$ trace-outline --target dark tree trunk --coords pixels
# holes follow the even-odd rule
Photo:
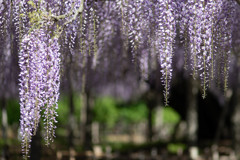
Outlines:
[[[8,138],[7,135],[8,122],[6,121],[8,120],[7,115],[6,104],[6,100],[4,99],[2,99],[1,102],[2,119],[2,133],[3,145],[3,149],[1,154],[2,156],[1,155],[1,160],[8,160],[9,158],[8,150],[7,139]]]
[[[191,79],[189,84],[188,86],[187,105],[188,103],[187,108],[186,120],[187,122],[187,138],[189,146],[195,146],[197,145],[197,141],[198,137],[197,138],[198,124],[198,109],[197,96],[198,92],[197,81],[192,79]]]
[[[147,128],[148,126],[148,130],[147,135],[148,133],[147,137],[149,142],[152,142],[153,132],[153,121],[152,123],[153,116],[152,111],[153,113],[153,107],[149,105],[148,108],[148,123]]]
[[[40,124],[39,126],[35,136],[32,137],[31,147],[30,156],[30,160],[40,160],[42,155],[41,139],[41,134],[40,136],[41,130]]]
[[[6,106],[6,95],[8,95],[8,90],[4,91],[3,89],[8,89],[5,87],[3,87],[8,85],[8,82],[7,77],[0,77],[0,85],[4,86],[0,88],[2,89],[0,92],[2,92],[2,94],[0,96],[2,96],[0,100],[0,106],[2,110],[2,130],[3,146],[3,150],[0,152],[2,152],[1,157],[2,160],[6,160],[9,159],[8,151],[7,138],[8,138],[7,136],[8,120]],[[10,61],[11,55],[13,55],[13,48],[14,40],[13,42],[14,36],[12,32],[11,32],[13,29],[12,20],[13,16],[12,11],[12,2],[10,8],[11,9],[10,22],[9,26],[6,26],[7,28],[9,27],[9,29],[6,33],[5,43],[3,49],[3,55],[9,57],[6,59],[2,59],[3,61],[3,66],[0,66],[4,70],[0,70],[0,72],[2,72],[3,76],[7,76],[6,73],[9,74],[11,74],[7,72],[11,70],[10,69],[8,65],[9,62],[7,61]],[[6,58],[5,56],[4,58]]]
[[[69,96],[69,136],[68,138],[69,148],[73,148],[74,146],[73,142],[74,136],[74,131],[75,127],[74,123],[75,125],[74,114],[74,109],[75,111],[74,106],[73,97],[73,93],[74,92],[70,91]]]
[[[157,106],[158,102],[158,101],[160,98],[160,96],[155,92],[151,90],[148,92],[147,93],[145,98],[148,108],[147,128],[148,129],[147,134],[147,140],[150,142],[152,142],[154,133],[153,132],[153,109]]]
[[[230,99],[232,95],[232,91],[230,90],[228,90],[225,96],[224,101],[224,105],[220,115],[216,131],[214,138],[213,144],[212,146],[213,160],[218,160],[219,156],[218,144],[220,139],[220,137],[225,126],[227,115],[229,111],[229,107]]]
[[[199,156],[197,144],[198,138],[198,101],[197,103],[198,88],[197,81],[191,78],[188,86],[187,101],[187,112],[186,116],[187,126],[187,138],[189,150],[189,155],[192,160],[198,159]]]
[[[237,68],[238,68],[236,73],[237,75],[237,85],[235,99],[236,99],[236,103],[233,113],[232,118],[233,134],[233,146],[238,160],[240,157],[240,97],[239,99],[240,95],[240,73],[239,75],[240,69],[240,59],[239,57],[237,64],[238,62]]]
[[[69,118],[68,132],[69,130],[68,135],[68,145],[70,146],[68,146],[70,150],[74,148],[74,144],[73,142],[75,133],[74,135],[74,133],[77,129],[76,123],[74,115],[75,109],[74,102],[74,98],[73,91],[74,93],[73,84],[73,80],[72,75],[73,77],[72,68],[73,70],[72,64],[73,60],[72,59],[72,54],[70,54],[70,63],[68,69],[67,75],[69,86],[69,113],[68,120]]]
[[[80,113],[81,111],[80,116],[80,135],[81,145],[84,145],[85,138],[86,126],[86,107],[87,109],[86,104],[86,98],[87,100],[86,95],[83,91],[81,94],[81,109]]]
[[[229,107],[230,99],[232,95],[232,91],[230,90],[228,90],[225,96],[224,104],[219,120],[217,128],[214,139],[214,144],[217,145],[223,130],[224,130],[226,119],[229,112]]]
[[[240,89],[238,89],[237,96],[238,97],[237,104],[235,110],[233,114],[233,144],[236,155],[239,160],[240,157],[240,115],[239,117],[240,113],[240,98],[239,100],[240,94]]]
[[[84,150],[92,150],[92,126],[93,110],[92,112],[93,104],[93,100],[90,95],[90,92],[86,92],[86,122],[85,129],[84,138],[85,136],[84,140],[83,145]]]

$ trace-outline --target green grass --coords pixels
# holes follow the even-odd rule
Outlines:
[[[182,151],[186,149],[186,145],[181,143],[170,143],[167,145],[167,149],[170,153],[177,154],[179,150],[183,150]]]

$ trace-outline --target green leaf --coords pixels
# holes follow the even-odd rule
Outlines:
[[[31,0],[27,2],[29,3],[28,4],[32,6],[33,8],[37,8],[36,7],[35,3]]]
[[[94,109],[94,116],[95,114],[94,120],[107,125],[107,127],[113,127],[116,122],[118,118],[118,111],[116,105],[116,103],[114,99],[109,97],[104,97],[96,99]]]

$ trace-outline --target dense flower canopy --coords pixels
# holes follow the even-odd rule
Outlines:
[[[206,94],[206,90],[216,81],[221,84],[226,92],[228,85],[228,76],[230,57],[233,50],[239,50],[239,31],[235,28],[240,25],[239,13],[240,7],[234,0],[118,0],[112,1],[74,0],[0,0],[0,42],[9,41],[10,34],[14,38],[18,51],[20,72],[19,79],[21,114],[21,131],[23,146],[23,152],[28,155],[31,139],[37,128],[42,112],[46,131],[46,144],[53,140],[57,113],[56,112],[59,93],[61,56],[65,65],[64,55],[71,54],[73,60],[80,72],[82,88],[85,84],[85,77],[88,63],[93,70],[99,65],[104,66],[102,70],[107,69],[107,61],[111,61],[111,52],[116,53],[120,56],[125,57],[131,53],[132,65],[139,69],[143,80],[147,80],[150,72],[160,66],[161,79],[164,90],[165,101],[167,105],[173,69],[172,65],[175,52],[176,45],[183,45],[185,52],[184,68],[190,72],[194,79],[200,79],[204,98]],[[0,70],[6,65],[10,55],[6,50],[13,50],[12,46],[4,49],[0,50]],[[3,78],[7,72],[0,72],[1,84]],[[176,43],[180,39],[181,44]]]

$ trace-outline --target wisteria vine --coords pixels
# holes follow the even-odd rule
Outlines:
[[[146,81],[151,70],[156,69],[159,65],[162,83],[164,89],[165,103],[167,106],[173,70],[172,66],[176,39],[180,38],[181,44],[185,49],[185,69],[191,72],[194,79],[199,79],[201,82],[203,98],[206,97],[207,89],[215,82],[222,85],[225,93],[228,86],[228,75],[231,50],[238,44],[232,40],[232,33],[235,26],[239,26],[239,17],[235,11],[238,4],[233,0],[118,0],[114,1],[74,0],[11,0],[0,0],[0,41],[3,42],[11,38],[9,34],[11,30],[15,40],[18,44],[20,74],[19,75],[19,89],[21,112],[21,117],[20,121],[23,151],[27,160],[32,136],[37,133],[36,132],[42,115],[46,132],[45,139],[48,146],[55,136],[55,128],[57,114],[56,110],[58,107],[57,103],[59,95],[61,55],[60,52],[67,51],[71,54],[80,70],[82,78],[82,84],[84,88],[86,62],[91,59],[92,68],[95,69],[101,61],[100,60],[111,47],[114,42],[115,37],[120,36],[122,42],[119,51],[125,58],[130,52],[133,61],[133,65],[140,70],[142,78]],[[0,56],[2,60],[7,52],[3,51]]]
[[[42,30],[35,30],[24,37],[21,43],[21,49],[19,53],[20,79],[19,78],[20,84],[20,95],[21,117],[20,121],[21,127],[21,134],[23,138],[22,144],[24,152],[26,156],[28,155],[31,139],[32,136],[36,134],[36,132],[40,119],[41,111],[45,112],[44,113],[44,123],[46,131],[46,136],[45,138],[47,145],[53,140],[57,113],[56,112],[59,93],[60,78],[59,74],[60,66],[60,60],[59,45],[56,38],[48,41],[48,45],[45,40],[51,38]]]

